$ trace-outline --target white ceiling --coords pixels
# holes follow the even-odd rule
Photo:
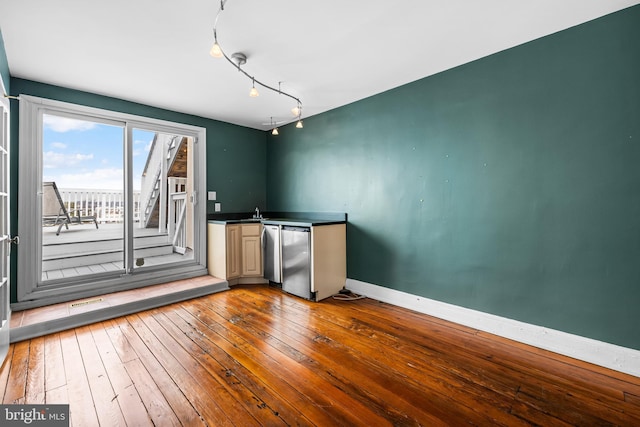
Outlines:
[[[228,55],[241,50],[249,58],[243,69],[258,79],[276,87],[282,81],[282,89],[301,99],[304,116],[311,116],[355,101],[636,4],[640,0],[545,0],[529,1],[497,0],[347,0],[228,0],[218,22],[218,40]],[[251,81],[223,59],[215,59],[208,55],[213,39],[213,24],[220,2],[211,0],[113,0],[105,1],[69,0],[0,0],[0,24],[12,76],[82,90],[260,129],[268,129],[270,119],[289,122],[294,120],[290,110],[296,104],[290,98],[262,89],[258,98],[248,97]]]

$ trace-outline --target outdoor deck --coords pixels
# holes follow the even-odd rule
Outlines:
[[[123,241],[124,231],[122,223],[106,223],[100,224],[98,229],[92,224],[86,224],[70,225],[68,230],[63,227],[60,234],[56,236],[57,226],[43,227],[42,276],[42,281],[75,277],[83,275],[123,270]],[[193,252],[189,250],[183,255],[175,252],[167,234],[159,232],[157,228],[139,228],[136,223],[134,227],[134,258],[144,260],[144,267],[193,259]]]

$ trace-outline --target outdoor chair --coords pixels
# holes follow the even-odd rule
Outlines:
[[[55,182],[43,182],[42,210],[43,220],[43,225],[58,226],[56,235],[59,235],[63,225],[67,230],[69,224],[79,224],[85,222],[94,222],[97,230],[98,223],[95,215],[82,216],[81,209],[76,209],[69,212],[65,207]]]

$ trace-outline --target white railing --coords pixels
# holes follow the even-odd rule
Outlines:
[[[99,223],[119,223],[124,222],[124,195],[123,191],[113,190],[89,189],[59,188],[60,195],[65,206],[69,212],[76,212],[83,216],[91,216],[95,215]],[[134,191],[133,196],[134,212],[133,214],[134,222],[139,222],[140,218],[140,191]]]
[[[187,247],[187,229],[186,225],[187,201],[187,178],[168,177],[168,188],[169,192],[168,199],[168,208],[167,223],[168,235],[172,242],[174,251],[178,253],[185,254]]]
[[[186,226],[186,217],[187,195],[184,193],[174,193],[170,194],[168,218],[168,233],[174,247],[174,251],[183,254],[186,252],[187,241]]]

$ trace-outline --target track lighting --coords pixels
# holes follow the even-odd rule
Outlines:
[[[276,125],[278,123],[274,122],[273,117],[271,117],[270,120],[270,124],[273,129],[272,128],[271,134],[273,135],[277,135],[279,134],[278,129]]]
[[[301,118],[302,112],[302,107],[300,103],[298,103],[298,105],[292,109],[292,112],[297,118],[296,128],[300,128],[299,129],[303,128],[303,123]]]
[[[210,51],[210,55],[216,58],[224,58],[247,77],[252,80],[252,87],[249,93],[250,97],[256,97],[260,95],[256,87],[256,83],[264,88],[293,99],[297,102],[297,106],[292,109],[292,113],[297,119],[296,128],[303,128],[301,116],[302,104],[299,98],[281,90],[279,81],[277,89],[258,80],[240,67],[245,64],[247,59],[246,55],[240,52],[236,52],[229,57],[225,53],[218,42],[217,37],[217,28],[219,16],[224,9],[225,5],[228,0],[220,0],[220,7],[216,15],[213,28],[214,38],[214,43]],[[278,127],[274,127],[271,134],[278,135]]]
[[[253,82],[253,86],[251,90],[250,91],[249,96],[252,97],[258,97],[259,95],[259,93],[255,87],[255,79]]]
[[[214,31],[213,29],[214,35],[214,43],[212,47],[209,52],[211,56],[215,58],[219,58],[223,57],[223,53],[219,44],[218,45],[217,37],[217,33],[214,24]],[[221,4],[221,7],[223,7],[223,4]]]
[[[210,51],[210,55],[215,58],[221,58],[223,55],[222,51],[216,39]]]

